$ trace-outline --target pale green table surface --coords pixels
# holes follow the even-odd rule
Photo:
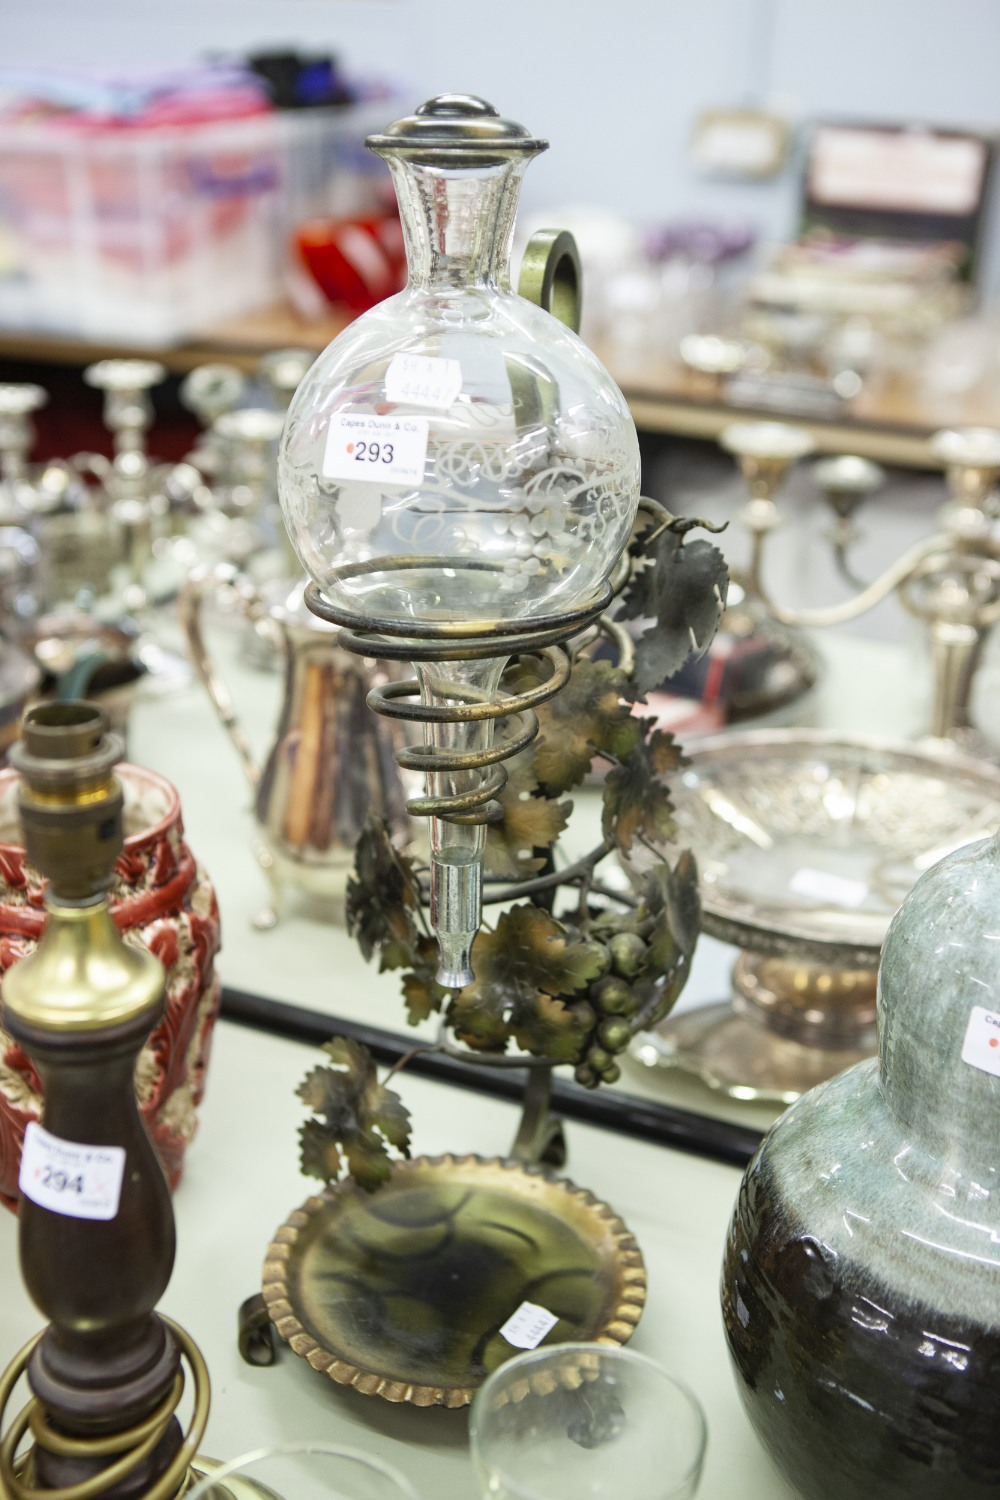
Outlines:
[[[467,1451],[467,1416],[462,1412],[398,1407],[336,1387],[284,1347],[278,1365],[261,1369],[243,1364],[236,1349],[237,1308],[243,1298],[259,1288],[260,1264],[273,1231],[312,1190],[296,1169],[296,1131],[304,1112],[294,1096],[295,1086],[315,1060],[313,1049],[221,1022],[216,1037],[199,1134],[189,1153],[176,1203],[179,1248],[174,1276],[161,1307],[194,1334],[208,1361],[213,1383],[213,1409],[204,1451],[226,1458],[268,1442],[322,1437],[376,1451],[411,1476],[424,1500],[474,1500],[477,1489]],[[648,1262],[649,1300],[633,1343],[686,1379],[705,1405],[711,1434],[702,1494],[706,1499],[780,1500],[791,1493],[775,1475],[744,1418],[728,1365],[718,1305],[719,1268],[726,1225],[740,1178],[735,1169],[572,1123],[568,1175],[613,1205],[636,1235]],[[414,1147],[418,1152],[472,1151],[491,1156],[507,1149],[515,1124],[514,1107],[405,1074],[398,1086],[414,1118]],[[4,1288],[0,1356],[8,1359],[41,1321],[20,1287],[16,1255],[16,1222],[6,1214],[0,1222],[0,1284]]]
[[[215,1389],[206,1453],[225,1458],[272,1440],[321,1437],[374,1449],[411,1475],[425,1500],[472,1500],[477,1491],[467,1452],[467,1420],[462,1413],[397,1407],[335,1387],[286,1350],[278,1366],[261,1370],[242,1364],[236,1349],[236,1312],[241,1299],[258,1289],[261,1258],[274,1230],[311,1189],[298,1174],[296,1132],[304,1113],[293,1090],[317,1056],[311,1048],[221,1022],[217,1029],[201,1122],[176,1199],[180,1247],[174,1277],[161,1306],[193,1332],[208,1358]],[[638,1238],[648,1263],[651,1292],[634,1344],[686,1379],[706,1406],[710,1432],[703,1500],[781,1500],[792,1493],[772,1469],[745,1421],[728,1364],[717,1299],[722,1245],[740,1177],[735,1168],[571,1122],[568,1175],[612,1204]],[[189,841],[216,881],[223,918],[221,973],[226,985],[398,1031],[406,1029],[396,980],[370,969],[340,927],[310,919],[292,900],[289,915],[274,932],[259,934],[249,925],[264,896],[263,878],[247,851],[253,834],[248,793],[236,760],[199,689],[194,686],[168,699],[144,698],[134,713],[129,756],[170,776],[180,790]],[[914,713],[901,686],[899,648],[843,639],[834,645],[827,684],[810,708],[810,720],[846,729],[908,732]],[[514,1106],[406,1074],[398,1084],[414,1118],[414,1151],[504,1154],[517,1123]],[[0,1359],[9,1358],[41,1321],[21,1288],[17,1265],[15,1219],[0,1218]],[[694,1081],[632,1068],[622,1082],[630,1090],[751,1124],[765,1124],[773,1112],[723,1103]],[[277,716],[280,679],[236,668],[233,687],[253,739],[263,748]],[[704,1003],[726,994],[733,950],[703,939],[684,1004]],[[584,826],[596,809],[585,793],[580,800]],[[232,636],[219,652],[232,657]]]

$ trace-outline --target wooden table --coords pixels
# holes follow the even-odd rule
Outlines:
[[[348,312],[332,312],[317,321],[301,318],[290,306],[279,305],[218,324],[182,344],[161,348],[19,330],[0,329],[0,361],[41,362],[81,366],[103,358],[130,356],[158,359],[171,373],[182,374],[208,361],[224,360],[248,372],[254,371],[262,355],[280,347],[303,347],[320,351],[352,320]]]
[[[844,403],[843,413],[829,419],[728,405],[716,380],[693,373],[667,354],[629,354],[609,347],[598,351],[627,397],[636,425],[642,431],[714,440],[730,421],[751,417],[786,418],[809,430],[820,452],[854,452],[878,461],[920,468],[940,468],[928,450],[928,436],[944,426],[1000,426],[1000,383],[986,391],[944,399],[932,398],[915,375],[900,374],[864,390],[854,401]],[[15,331],[0,331],[0,360],[37,361],[81,365],[97,359],[125,354],[157,357],[172,373],[182,373],[211,360],[224,360],[252,372],[262,355],[276,348],[295,346],[321,351],[351,320],[349,312],[333,309],[317,320],[305,319],[288,305],[279,304],[205,329],[186,344],[154,350],[88,340]]]
[[[880,462],[924,469],[940,469],[942,465],[929,451],[928,438],[943,427],[1000,427],[1000,381],[987,392],[974,391],[962,397],[934,398],[919,379],[919,367],[910,374],[896,374],[865,388],[834,417],[822,418],[727,403],[721,384],[713,377],[700,376],[666,354],[624,355],[614,350],[597,350],[625,393],[638,430],[715,440],[725,426],[737,420],[760,418],[791,421],[811,432],[819,452],[836,453],[852,452]]]

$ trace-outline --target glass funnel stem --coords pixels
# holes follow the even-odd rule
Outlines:
[[[472,982],[471,948],[481,922],[483,858],[486,832],[485,823],[473,821],[492,769],[479,758],[492,748],[497,688],[507,658],[499,657],[480,660],[416,664],[424,705],[449,716],[423,725],[427,756],[438,764],[427,772],[428,796],[444,805],[430,819],[431,864],[430,879],[431,920],[439,947],[438,984],[457,990]]]

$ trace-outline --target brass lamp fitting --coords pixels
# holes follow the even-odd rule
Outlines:
[[[21,740],[10,749],[9,760],[22,776],[19,803],[24,841],[29,861],[50,881],[53,899],[72,902],[97,899],[108,888],[114,863],[122,847],[122,788],[111,769],[122,756],[121,738],[107,731],[107,721],[98,706],[81,700],[46,705],[26,715]]]

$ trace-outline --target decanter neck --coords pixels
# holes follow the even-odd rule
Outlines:
[[[510,252],[519,193],[526,160],[514,159],[471,168],[446,168],[398,158],[390,160],[401,215],[411,287],[458,290],[477,286],[508,290],[510,285]]]

